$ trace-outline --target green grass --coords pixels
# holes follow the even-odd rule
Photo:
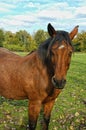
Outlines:
[[[13,52],[19,55],[24,56],[30,53],[28,52]]]
[[[86,130],[86,53],[76,53],[72,55],[72,60],[70,68],[68,72],[67,79],[67,83],[65,87],[61,93],[56,100],[52,113],[49,129],[50,130]],[[0,130],[25,130],[28,119],[28,110],[27,112],[28,106],[28,102],[27,100],[23,101],[10,101],[6,99],[2,98],[0,98]],[[37,130],[40,130],[40,121],[38,121],[38,123]]]

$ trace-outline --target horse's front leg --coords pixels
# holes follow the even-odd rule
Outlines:
[[[51,113],[55,100],[52,100],[48,102],[44,104],[43,112],[44,110],[43,119],[43,130],[48,130],[48,128],[50,120]]]
[[[30,101],[29,104],[29,122],[27,130],[35,130],[37,122],[38,116],[40,112],[41,106],[41,102],[39,101]]]

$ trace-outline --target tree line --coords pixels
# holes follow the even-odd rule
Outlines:
[[[49,38],[49,36],[47,32],[43,30],[41,30],[41,29],[31,35],[31,34],[24,30],[21,30],[15,33],[13,33],[10,31],[5,31],[2,29],[0,29],[0,47],[4,47],[7,48],[12,51],[31,51],[35,49],[44,41],[48,38]],[[73,43],[75,47],[75,51],[84,52],[86,52],[86,32],[84,31],[80,32],[82,33],[78,33],[77,37],[74,38]]]

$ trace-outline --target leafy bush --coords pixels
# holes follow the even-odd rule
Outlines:
[[[25,49],[23,46],[13,44],[9,45],[10,44],[5,44],[2,46],[12,51],[22,52],[26,50]]]

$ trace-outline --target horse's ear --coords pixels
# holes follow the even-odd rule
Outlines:
[[[72,40],[78,32],[78,26],[79,28],[78,24],[69,34],[70,36],[71,41]]]
[[[52,37],[55,35],[56,35],[56,31],[53,26],[49,23],[47,28],[48,30],[49,35]]]

